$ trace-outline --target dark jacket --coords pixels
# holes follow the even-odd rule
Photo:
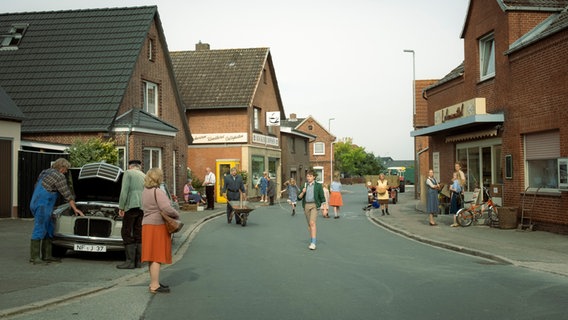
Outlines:
[[[314,197],[315,203],[317,208],[320,208],[322,203],[326,202],[322,184],[318,183],[314,181]],[[306,189],[307,187],[307,183],[304,183],[299,195],[298,196],[298,200],[302,200],[302,205],[304,208],[305,204],[305,194],[302,195],[301,193],[305,187]]]

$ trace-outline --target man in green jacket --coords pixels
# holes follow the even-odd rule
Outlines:
[[[307,220],[310,237],[310,243],[308,247],[311,251],[316,249],[316,232],[317,234],[316,222],[318,214],[318,209],[325,200],[323,188],[320,183],[315,182],[314,172],[310,169],[305,176],[307,181],[303,186],[302,191],[298,196],[298,200],[302,200],[302,204],[304,208],[304,212]]]
[[[116,266],[120,269],[133,269],[136,267],[141,267],[141,241],[143,213],[142,208],[142,194],[144,187],[144,181],[145,175],[141,170],[141,160],[131,160],[129,163],[129,169],[123,174],[121,191],[119,201],[119,214],[123,219],[121,233],[125,247],[125,251],[126,261],[122,264]]]

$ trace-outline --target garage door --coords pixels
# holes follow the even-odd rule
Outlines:
[[[12,203],[11,197],[12,195],[12,182],[14,178],[12,171],[12,140],[4,140],[0,139],[0,177],[2,177],[0,180],[0,217],[4,218],[11,217]]]

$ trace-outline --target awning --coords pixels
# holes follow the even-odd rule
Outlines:
[[[478,114],[472,116],[461,118],[456,119],[432,126],[416,130],[410,133],[411,137],[424,136],[428,136],[437,133],[441,133],[444,131],[451,130],[460,129],[460,127],[470,127],[473,125],[489,124],[493,123],[498,124],[502,124],[504,121],[504,114]]]
[[[456,142],[476,139],[497,136],[498,134],[498,130],[494,128],[495,129],[491,129],[473,132],[455,135],[446,137],[445,143],[452,142]]]

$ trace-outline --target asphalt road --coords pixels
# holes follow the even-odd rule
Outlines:
[[[568,297],[568,278],[530,270],[445,250],[410,240],[385,230],[370,221],[361,209],[366,200],[366,194],[360,191],[361,186],[345,186],[344,206],[341,219],[318,219],[318,248],[314,251],[307,250],[308,236],[305,219],[300,210],[293,218],[285,204],[259,208],[252,212],[247,226],[228,225],[224,217],[214,219],[202,226],[191,242],[180,251],[187,250],[180,260],[163,270],[161,280],[173,287],[170,294],[151,295],[147,291],[148,275],[144,274],[107,290],[45,308],[40,313],[23,315],[15,319],[312,319],[564,319],[568,308],[565,303]]]
[[[568,297],[568,278],[522,269],[429,246],[400,237],[382,229],[369,222],[361,209],[367,195],[359,193],[348,193],[343,196],[346,203],[340,219],[318,219],[318,248],[314,251],[307,250],[308,236],[305,219],[302,214],[291,217],[287,206],[276,206],[252,211],[247,227],[228,225],[223,217],[205,225],[181,261],[170,268],[164,281],[173,284],[172,294],[155,296],[144,313],[144,319],[407,319],[563,319],[568,311],[565,302]]]

